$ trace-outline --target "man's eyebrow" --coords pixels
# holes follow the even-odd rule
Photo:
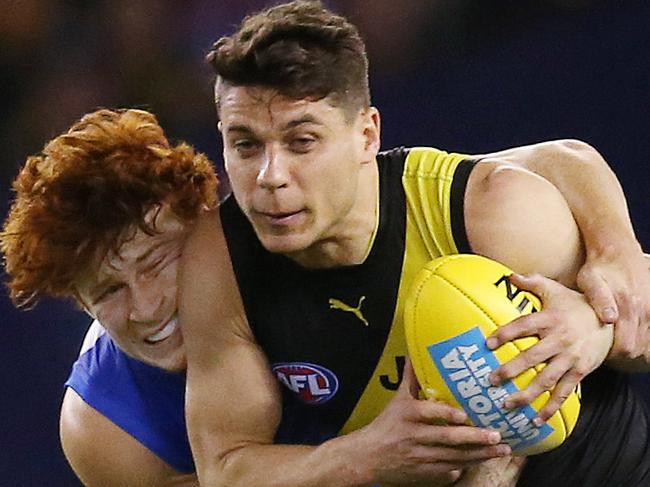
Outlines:
[[[98,283],[90,289],[89,294],[91,300],[91,304],[96,304],[96,303],[104,289],[108,287],[113,278],[107,277]]]
[[[309,124],[324,125],[321,121],[311,114],[307,114],[299,118],[292,120],[286,123],[282,128],[283,131],[289,130],[301,125],[305,124]],[[250,134],[255,133],[248,125],[239,124],[228,127],[226,131],[229,133],[234,132],[245,133]]]
[[[113,278],[109,276],[98,283],[90,289],[89,295],[91,296],[92,304],[95,304],[99,294],[104,288],[108,287],[113,280]],[[155,245],[154,245],[149,248],[141,255],[136,258],[136,263],[140,263],[145,261],[149,259],[153,253],[159,249],[163,246],[165,242],[161,242]]]
[[[285,130],[291,129],[304,124],[310,124],[323,125],[323,123],[311,114],[305,114],[305,115],[297,119],[289,121],[283,128]]]
[[[253,132],[250,127],[249,127],[245,125],[234,125],[229,127],[228,126],[227,131],[228,133],[232,132],[236,132],[253,133]]]

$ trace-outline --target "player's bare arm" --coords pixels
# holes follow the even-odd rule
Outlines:
[[[460,469],[484,459],[508,455],[509,447],[499,444],[500,436],[495,431],[461,425],[466,419],[466,414],[436,401],[417,400],[417,383],[410,367],[395,398],[375,421],[359,431],[328,441],[317,447],[272,444],[281,414],[281,403],[276,381],[271,373],[265,357],[255,342],[246,321],[217,216],[211,215],[201,219],[187,242],[182,265],[180,314],[188,357],[187,414],[189,433],[202,486],[347,486],[370,485],[378,482],[395,484],[427,479],[434,485],[447,485],[458,478]],[[212,278],[216,275],[222,276],[218,283]],[[441,422],[459,426],[440,426]]]
[[[76,474],[87,487],[122,487],[126,485],[137,487],[148,487],[154,485],[164,487],[191,487],[199,485],[196,475],[179,473],[135,439],[86,403],[73,389],[67,388],[63,402],[60,420],[60,436],[65,455]]]
[[[567,202],[580,229],[585,246],[585,261],[577,275],[577,287],[583,291],[603,323],[615,323],[615,341],[609,357],[624,359],[642,358],[645,348],[645,336],[650,310],[650,274],[644,271],[642,263],[642,252],[633,230],[623,191],[616,177],[603,158],[594,148],[583,142],[572,140],[559,140],[504,151],[486,156],[486,160],[526,168],[542,176],[558,188]]]

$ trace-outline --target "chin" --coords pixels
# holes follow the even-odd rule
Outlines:
[[[286,254],[294,254],[306,250],[313,244],[313,240],[303,235],[285,235],[281,236],[273,235],[259,235],[258,238],[266,250],[273,253]]]
[[[133,343],[110,334],[115,343],[125,354],[134,359],[152,366],[171,372],[178,372],[187,369],[187,362],[184,344],[180,330],[177,329],[170,337],[154,346],[146,344],[143,342]]]

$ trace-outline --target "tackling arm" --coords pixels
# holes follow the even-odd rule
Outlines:
[[[202,216],[186,244],[183,261],[180,279],[180,315],[188,358],[186,409],[189,435],[201,485],[212,486],[343,486],[364,484],[358,473],[349,468],[351,452],[338,451],[339,440],[331,441],[320,447],[271,445],[281,416],[281,397],[264,355],[256,344],[248,326],[217,213]]]
[[[520,147],[482,156],[485,161],[494,161],[500,164],[523,168],[542,176],[556,187],[566,201],[580,229],[586,244],[587,252],[602,253],[628,245],[640,249],[633,230],[624,194],[619,182],[614,174],[600,154],[592,146],[577,140],[559,140]]]
[[[603,323],[615,323],[615,342],[609,357],[617,359],[642,358],[645,353],[646,343],[645,331],[650,321],[650,275],[644,269],[641,248],[634,234],[624,194],[616,177],[600,154],[588,144],[575,140],[560,140],[512,149],[484,156],[485,161],[495,161],[502,165],[524,168],[542,176],[557,188],[568,205],[579,228],[585,245],[586,260],[576,275],[576,286],[583,291]]]

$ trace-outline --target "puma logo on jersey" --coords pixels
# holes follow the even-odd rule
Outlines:
[[[346,312],[351,312],[366,326],[370,325],[363,315],[361,310],[361,306],[364,300],[365,300],[365,296],[362,296],[359,300],[357,307],[353,307],[337,299],[331,298],[329,300],[329,304],[331,309],[337,309]]]

